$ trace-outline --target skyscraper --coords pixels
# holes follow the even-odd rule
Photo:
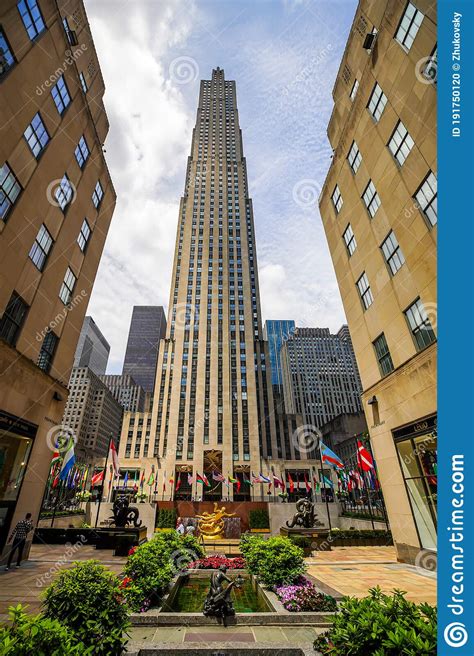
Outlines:
[[[295,331],[295,322],[292,320],[266,320],[264,328],[264,336],[268,343],[271,370],[272,374],[272,382],[273,386],[277,386],[279,391],[282,391],[283,381],[280,358],[280,351],[283,344]]]
[[[415,562],[421,549],[436,549],[437,447],[436,343],[437,289],[436,262],[437,224],[436,97],[436,5],[421,1],[360,1],[333,90],[335,105],[327,131],[334,155],[320,198],[320,210],[355,350],[363,386],[362,400],[399,560]]]
[[[164,338],[166,333],[166,320],[164,311],[161,306],[134,306],[131,321],[122,374],[131,375],[136,383],[142,387],[146,392],[153,392],[155,381],[159,346],[160,340]]]
[[[110,350],[110,346],[95,322],[91,316],[86,316],[82,326],[74,358],[74,367],[88,367],[97,375],[101,375],[105,374]]]
[[[271,457],[275,451],[270,372],[261,321],[252,202],[248,194],[247,174],[238,115],[235,81],[225,81],[223,69],[218,68],[212,71],[212,79],[201,81],[198,111],[187,168],[184,194],[181,200],[169,306],[169,317],[166,337],[160,349],[153,413],[155,452],[168,476],[179,472],[200,473],[217,469],[227,475],[241,477],[261,468],[260,455]],[[243,485],[240,493],[249,495],[248,486]]]

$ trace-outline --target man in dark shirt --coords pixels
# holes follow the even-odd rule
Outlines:
[[[13,530],[12,534],[9,539],[13,539],[10,551],[7,565],[5,571],[9,570],[15,551],[18,550],[17,567],[19,569],[28,533],[32,530],[33,526],[31,519],[31,513],[27,513],[24,520],[19,521]]]

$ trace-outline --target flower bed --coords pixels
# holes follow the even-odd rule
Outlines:
[[[312,582],[305,577],[302,576],[290,585],[276,586],[274,590],[286,610],[293,612],[300,612],[304,611],[309,612],[328,612],[337,610],[337,601],[331,596],[320,593]]]
[[[189,563],[188,569],[217,569],[222,566],[226,566],[229,570],[236,569],[243,569],[247,566],[244,558],[240,557],[231,558],[221,555],[216,555],[214,556],[209,556]]]

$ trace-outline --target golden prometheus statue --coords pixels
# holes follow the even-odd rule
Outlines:
[[[223,517],[236,517],[235,513],[227,513],[225,507],[218,508],[218,503],[214,501],[214,512],[210,513],[204,511],[202,515],[195,515],[199,520],[198,525],[198,529],[203,537],[210,539],[222,539],[224,536],[224,524]]]

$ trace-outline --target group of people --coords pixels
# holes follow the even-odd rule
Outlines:
[[[181,517],[178,517],[177,520],[176,527],[176,531],[181,535],[195,535],[196,527],[192,524],[188,524],[186,527]]]

